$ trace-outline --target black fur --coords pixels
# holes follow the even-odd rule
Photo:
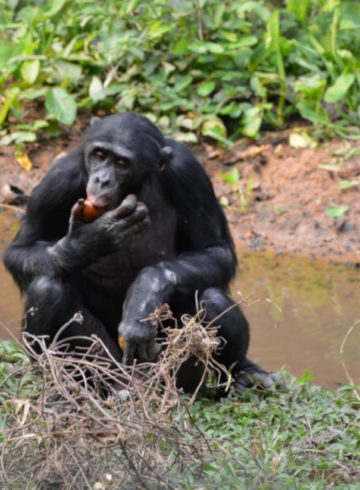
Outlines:
[[[31,197],[19,232],[4,254],[4,261],[26,299],[25,311],[34,306],[34,314],[26,317],[25,328],[34,334],[48,334],[51,339],[59,328],[77,311],[83,311],[85,321],[80,325],[69,325],[64,336],[98,334],[116,359],[131,363],[133,359],[146,360],[154,358],[156,353],[155,333],[150,323],[141,321],[166,301],[177,315],[194,312],[195,292],[206,305],[208,322],[233,305],[225,292],[237,266],[234,247],[223,212],[216,199],[210,180],[192,153],[179,143],[164,137],[150,121],[136,113],[123,113],[95,120],[88,130],[80,147],[53,165]],[[218,360],[239,373],[245,368],[259,378],[268,379],[270,375],[245,359],[250,336],[247,321],[238,307],[233,307],[217,321],[219,333],[227,342],[226,347],[218,353]],[[85,224],[76,219],[77,200],[88,196],[105,211],[96,221]],[[195,366],[190,363],[180,373],[179,384],[188,390],[194,389],[197,378]],[[126,348],[123,354],[117,344],[118,334],[124,336]]]

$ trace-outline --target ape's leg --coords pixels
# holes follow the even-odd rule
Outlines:
[[[205,311],[204,321],[218,327],[218,336],[225,340],[225,345],[220,348],[215,356],[217,360],[228,368],[232,367],[237,371],[244,364],[249,344],[249,326],[247,321],[239,307],[229,298],[223,290],[216,288],[208,288],[202,294],[200,298],[200,305]]]
[[[248,323],[240,308],[227,296],[223,290],[216,288],[209,288],[204,291],[200,298],[201,304],[205,309],[206,312],[204,320],[214,326],[219,326],[218,335],[225,340],[225,345],[215,354],[215,358],[221,363],[231,370],[234,380],[235,387],[242,389],[256,385],[266,388],[280,381],[280,376],[266,371],[246,358],[246,354],[249,346],[249,328]]]
[[[84,307],[80,293],[68,283],[63,281],[45,276],[40,276],[31,283],[27,291],[27,298],[25,306],[25,314],[23,322],[23,326],[26,331],[37,336],[42,335],[49,335],[49,342],[51,342],[59,329],[71,319],[75,313],[80,311],[83,316],[83,321],[79,323],[75,321],[71,322],[60,336],[61,340],[75,336],[84,336],[88,337],[95,333],[101,339],[111,354],[117,361],[121,361],[121,352],[103,324]],[[80,339],[69,340],[71,350],[77,347],[88,347],[90,342]]]

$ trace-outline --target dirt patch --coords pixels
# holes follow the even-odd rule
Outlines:
[[[194,150],[211,177],[218,197],[224,205],[235,241],[242,248],[301,253],[351,264],[360,264],[359,238],[360,234],[360,184],[355,183],[360,180],[360,143],[336,139],[324,142],[313,148],[295,148],[289,144],[289,137],[295,130],[287,130],[268,134],[255,144],[248,140],[240,142],[229,152],[206,145]],[[8,204],[23,204],[27,199],[33,187],[41,180],[52,160],[75,146],[87,122],[87,120],[73,128],[71,133],[64,133],[58,138],[40,136],[39,141],[28,148],[28,154],[32,163],[32,169],[26,172],[16,160],[13,147],[0,148],[0,202]],[[326,211],[329,206],[347,206],[347,210],[341,217],[335,218],[329,216]],[[238,168],[239,176],[238,182],[230,184],[220,176],[225,173],[234,172],[233,168]],[[353,185],[342,190],[338,187],[345,181]]]
[[[319,144],[316,148],[293,148],[289,143],[290,130],[265,136],[257,145],[245,141],[229,153],[216,152],[212,149],[206,148],[208,158],[206,162],[201,154],[201,159],[212,178],[218,198],[225,204],[227,214],[235,241],[239,246],[252,249],[294,252],[354,264],[360,264],[360,250],[359,246],[360,230],[360,185],[355,183],[360,180],[360,143],[336,139]],[[240,177],[239,184],[230,184],[220,176],[224,173],[232,172],[234,167],[238,168]],[[347,210],[341,217],[335,218],[329,216],[326,211],[329,206],[347,206]],[[340,185],[347,186],[351,187],[341,190]]]

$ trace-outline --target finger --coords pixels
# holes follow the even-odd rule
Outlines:
[[[125,217],[134,212],[136,208],[137,204],[137,199],[135,195],[134,194],[130,194],[125,198],[117,208],[113,211],[114,217],[119,218]]]
[[[110,221],[109,226],[109,230],[113,230],[112,229],[121,231],[118,237],[122,242],[126,236],[127,232],[130,238],[135,235],[144,231],[148,227],[150,220],[148,216],[146,207],[141,207],[139,211],[136,208],[136,211],[130,215],[119,220],[114,218],[114,216],[107,217],[106,219]]]
[[[123,363],[126,365],[132,365],[134,361],[134,349],[131,345],[129,346],[127,342],[125,345],[123,360]]]
[[[80,198],[72,207],[71,209],[69,223],[69,227],[68,232],[70,233],[76,229],[84,224],[83,216],[84,210],[84,199]]]
[[[113,242],[116,246],[120,246],[126,243],[130,243],[137,240],[142,236],[143,236],[147,229],[149,224],[147,220],[144,220],[137,223],[131,223],[124,229],[113,238]]]
[[[161,344],[155,342],[148,346],[148,353],[147,351],[149,361],[153,361],[156,360],[162,349],[162,348]]]
[[[148,209],[146,205],[142,202],[138,202],[136,208],[136,213],[137,213],[144,217],[148,215]]]
[[[81,198],[72,206],[71,213],[71,215],[76,218],[78,218],[82,216],[82,214],[84,206],[84,200],[85,199]]]
[[[139,344],[137,351],[138,349],[138,355],[137,357],[139,361],[148,361],[148,356],[146,346],[145,344],[141,344],[140,346]]]

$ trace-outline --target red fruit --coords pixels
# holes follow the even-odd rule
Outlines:
[[[102,209],[95,206],[88,200],[86,199],[83,204],[83,212],[82,217],[83,221],[88,222],[94,221],[96,219],[103,213]]]

